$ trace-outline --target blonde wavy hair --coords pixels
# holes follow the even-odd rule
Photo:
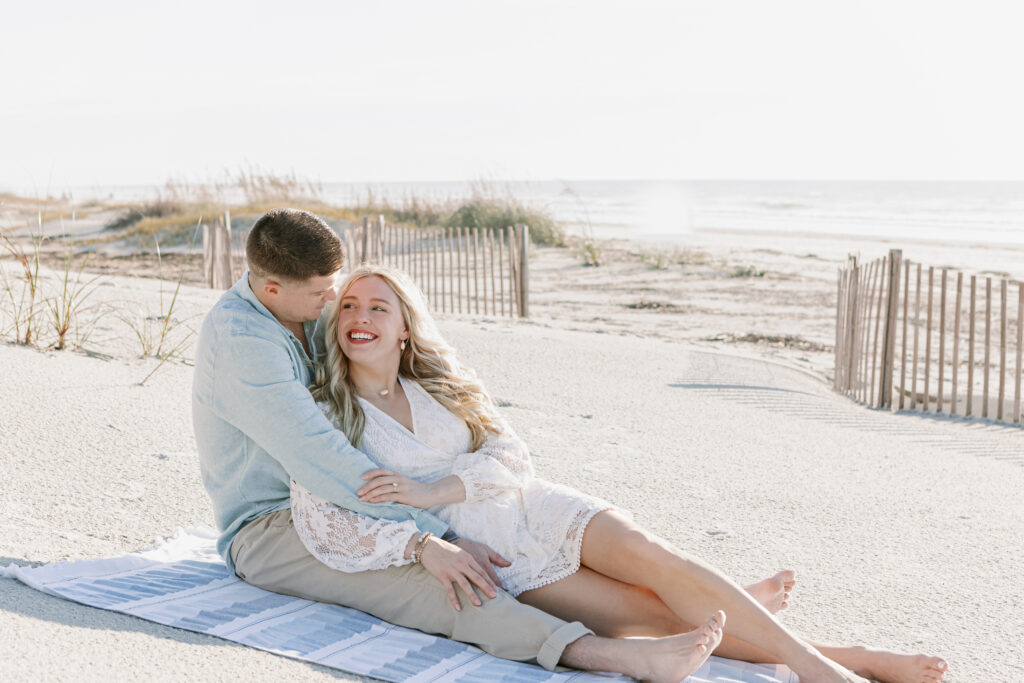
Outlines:
[[[436,400],[466,423],[472,435],[472,451],[479,449],[489,433],[499,433],[498,416],[492,400],[472,370],[461,365],[456,359],[453,348],[445,342],[437,328],[423,294],[407,275],[400,271],[380,265],[363,264],[344,279],[331,309],[326,329],[327,351],[326,363],[318,365],[314,384],[309,388],[315,400],[329,404],[329,414],[355,447],[360,447],[365,425],[365,415],[357,399],[357,392],[348,372],[348,361],[337,341],[341,299],[356,280],[368,277],[377,277],[384,281],[397,296],[401,312],[409,337],[400,358],[399,374],[418,383]]]

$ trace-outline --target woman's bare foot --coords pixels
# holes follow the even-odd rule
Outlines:
[[[865,677],[885,683],[936,683],[944,679],[948,666],[942,658],[923,655],[910,655],[866,648],[857,648],[857,659],[860,663],[852,668]]]
[[[648,640],[648,649],[642,654],[646,659],[644,668],[638,671],[640,679],[654,683],[678,683],[701,667],[722,640],[722,628],[725,624],[726,614],[719,610],[700,627],[690,632],[674,636]]]
[[[783,570],[773,576],[744,588],[753,598],[770,612],[774,614],[789,606],[789,598],[795,583],[795,572],[791,570]]]

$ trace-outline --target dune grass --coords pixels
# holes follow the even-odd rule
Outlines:
[[[13,333],[13,338],[16,343],[30,346],[39,336],[37,321],[42,311],[39,252],[42,241],[41,235],[32,237],[28,252],[22,244],[14,241],[4,232],[0,232],[0,245],[14,260],[21,271],[20,276],[11,275],[6,268],[0,269],[1,282],[4,304],[1,331],[7,335]]]
[[[106,225],[109,234],[97,241],[158,238],[165,244],[186,242],[191,227],[229,209],[234,215],[257,216],[272,208],[285,206],[307,209],[326,218],[358,223],[365,216],[383,216],[388,223],[417,228],[440,227],[462,227],[495,230],[518,224],[529,224],[532,243],[543,245],[565,246],[565,230],[546,209],[528,206],[511,195],[483,182],[476,183],[469,198],[429,199],[410,195],[398,200],[380,197],[370,189],[348,206],[335,206],[324,201],[322,185],[293,175],[278,175],[249,167],[208,182],[192,183],[178,179],[169,180],[151,200],[134,204],[109,205],[105,208],[120,210],[118,216]]]
[[[107,205],[107,208],[119,209],[121,213],[104,227],[115,234],[107,238],[150,237],[176,242],[187,240],[191,227],[213,216],[220,216],[227,207],[245,213],[259,214],[278,206],[299,206],[315,210],[325,205],[321,199],[322,189],[317,183],[300,178],[294,174],[279,175],[267,172],[257,167],[249,167],[233,172],[225,172],[222,177],[210,181],[193,183],[183,179],[169,179],[157,192],[153,199],[133,204]]]

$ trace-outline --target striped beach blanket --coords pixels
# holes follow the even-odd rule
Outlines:
[[[98,608],[120,612],[165,625],[211,635],[263,650],[393,682],[479,683],[495,681],[573,681],[578,683],[626,679],[619,676],[571,671],[554,673],[533,665],[495,658],[472,646],[393,625],[356,610],[267,592],[247,584],[229,572],[214,548],[216,533],[207,527],[179,529],[173,538],[159,542],[154,548],[116,558],[65,562],[35,567],[7,566],[0,573],[48,594]],[[689,679],[688,683],[798,683],[797,677],[783,666],[747,664],[713,657]]]

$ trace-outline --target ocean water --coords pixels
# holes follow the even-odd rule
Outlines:
[[[1024,245],[1024,183],[985,183],[785,181],[546,181],[492,183],[484,191],[501,196],[509,195],[529,204],[548,209],[574,233],[603,237],[622,237],[657,242],[683,242],[692,231],[727,231],[782,232],[821,235],[876,237],[984,245]],[[472,195],[473,185],[465,183],[391,183],[374,185],[324,184],[325,199],[347,204],[372,192],[397,204],[413,196],[439,200],[463,198]]]
[[[465,182],[365,183],[322,183],[323,199],[336,204],[351,204],[372,196],[399,205],[413,197],[433,201],[458,201],[480,190],[489,195],[514,197],[526,204],[551,211],[573,233],[603,238],[616,237],[661,243],[684,242],[693,231],[743,231],[888,238],[969,245],[1024,245],[1024,183],[958,182],[789,181],[496,181],[485,184]],[[77,199],[92,198],[138,200],[154,195],[157,187],[79,187],[70,193]]]

